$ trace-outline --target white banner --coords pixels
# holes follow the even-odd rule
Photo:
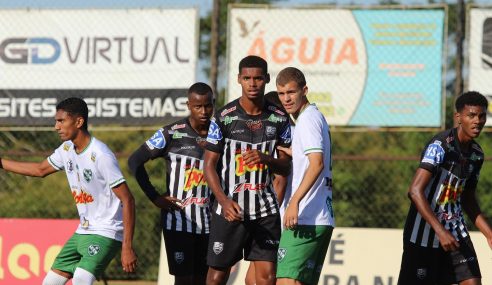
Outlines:
[[[241,96],[241,89],[237,79],[239,61],[247,55],[258,55],[268,62],[272,82],[267,85],[266,91],[276,90],[275,80],[279,71],[288,66],[295,66],[304,72],[309,89],[308,98],[318,106],[330,125],[345,126],[440,127],[442,123],[443,73],[442,67],[445,13],[443,9],[425,9],[357,10],[320,8],[314,9],[242,8],[230,8],[228,51],[228,83],[227,93],[229,101]]]
[[[0,10],[0,89],[149,89],[188,88],[195,80],[195,71],[197,62],[198,32],[198,18],[197,9],[152,9],[118,10],[109,9],[85,10]]]
[[[492,104],[492,19],[492,8],[471,8],[469,15],[470,22],[469,29],[469,54],[468,59],[469,65],[468,90],[472,90],[480,92],[488,97],[490,104]],[[492,126],[492,116],[489,110],[488,115],[487,126]]]
[[[351,228],[339,228],[335,228],[318,284],[323,285],[397,285],[403,249],[403,229]],[[482,276],[482,284],[492,284],[492,251],[489,247],[483,235],[479,232],[471,232],[471,236],[479,260]],[[170,284],[174,283],[174,277],[169,275],[165,248],[162,240],[158,285]],[[248,262],[242,261],[233,268],[228,284],[244,284],[244,280],[249,264]]]

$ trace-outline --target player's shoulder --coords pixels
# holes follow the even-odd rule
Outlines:
[[[239,110],[239,99],[236,99],[226,104],[222,107],[217,110],[216,115],[217,117],[222,118]]]
[[[181,130],[187,128],[188,126],[188,122],[186,118],[184,118],[167,125],[161,128],[160,130],[163,130],[167,132],[171,133],[177,130]]]
[[[67,152],[68,154],[68,152],[73,150],[74,146],[72,141],[64,141],[59,147],[63,152]]]
[[[91,140],[91,142],[87,150],[91,152],[91,155],[100,155],[107,156],[105,155],[114,156],[114,154],[110,148],[105,143],[94,137],[92,137]]]
[[[310,104],[303,110],[296,123],[296,125],[309,124],[328,125],[324,116],[315,104]]]

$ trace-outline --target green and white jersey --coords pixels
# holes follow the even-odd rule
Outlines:
[[[117,162],[116,158],[109,148],[102,142],[92,136],[90,144],[81,153],[77,154],[71,141],[66,141],[56,149],[52,155],[48,157],[48,162],[57,170],[65,170],[72,194],[75,201],[80,218],[80,223],[75,233],[84,234],[96,234],[117,240],[122,242],[123,234],[122,205],[120,200],[114,193],[112,189],[125,181]]]
[[[335,226],[335,220],[332,205],[332,185],[331,138],[328,125],[324,117],[315,105],[308,105],[301,113],[297,119],[293,136],[292,148],[293,164],[292,197],[297,190],[307,170],[309,163],[308,154],[316,152],[323,152],[324,167],[311,189],[306,194],[299,204],[298,225],[326,225]]]

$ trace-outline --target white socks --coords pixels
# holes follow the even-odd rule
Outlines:
[[[69,279],[58,274],[50,270],[45,277],[43,281],[42,285],[65,285],[66,283]]]
[[[96,277],[91,273],[84,269],[77,267],[74,273],[74,275],[72,281],[73,285],[94,285],[92,284],[96,281]]]

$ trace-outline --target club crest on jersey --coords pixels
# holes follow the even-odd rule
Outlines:
[[[424,156],[422,160],[423,163],[427,163],[431,164],[435,166],[441,164],[443,161],[445,152],[441,145],[440,141],[437,140],[428,146],[425,152]]]
[[[185,257],[184,256],[184,252],[175,252],[174,254],[174,258],[177,264],[181,264],[183,262]]]
[[[83,175],[86,182],[88,183],[92,180],[93,176],[92,170],[90,169],[84,169],[83,171]]]
[[[100,250],[100,246],[96,244],[92,244],[88,246],[88,253],[90,256],[94,256],[98,254]]]
[[[292,139],[291,134],[291,130],[290,126],[287,126],[281,135],[282,142],[288,144],[289,142],[290,144]]]
[[[213,246],[213,250],[216,255],[218,255],[223,251],[223,247],[225,245],[221,242],[214,242]]]
[[[146,143],[150,150],[152,150],[156,148],[159,149],[163,149],[166,143],[165,138],[162,132],[162,129],[159,129],[159,130],[155,132],[153,136],[148,140],[147,139]]]
[[[207,142],[209,142],[213,144],[216,144],[223,138],[222,133],[219,127],[216,123],[214,119],[212,119],[210,123],[209,129],[208,131]]]
[[[287,249],[285,248],[279,248],[278,251],[277,256],[278,262],[281,262],[284,258],[287,252]]]
[[[418,268],[416,274],[417,278],[421,280],[423,280],[427,275],[427,269],[425,268]]]

